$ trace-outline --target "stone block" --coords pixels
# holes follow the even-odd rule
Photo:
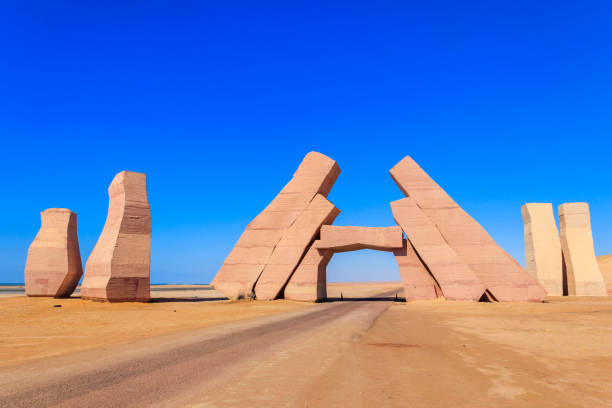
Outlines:
[[[567,285],[567,294],[579,296],[607,296],[606,286],[595,256],[591,227],[589,207],[587,203],[566,203],[559,206],[559,215],[561,230],[561,242]]]
[[[319,248],[331,249],[335,252],[353,251],[363,249],[371,249],[385,251],[391,251],[403,247],[403,237],[401,228],[396,226],[390,227],[370,227],[344,226],[324,225],[321,229],[321,236]]]
[[[315,241],[311,246],[290,279],[284,291],[284,298],[292,300],[317,302],[325,300],[327,296],[326,287],[326,268],[333,255],[333,251],[324,249],[319,249],[319,241]]]
[[[414,249],[435,279],[444,297],[450,300],[461,300],[478,301],[484,294],[485,288],[469,265],[456,254],[452,247],[450,247],[437,228],[417,205],[412,198],[408,197],[391,203],[391,208],[396,222],[400,225]]]
[[[309,247],[318,235],[322,225],[331,224],[340,211],[322,195],[317,195],[308,207],[303,211],[276,246],[269,260],[265,266],[255,286],[255,292],[257,299],[274,299],[278,297],[296,269]]]
[[[82,275],[82,266],[77,231],[77,217],[75,213],[67,209],[59,208],[52,208],[41,212],[41,227],[34,240],[29,247],[25,270],[25,288],[27,296],[68,297],[73,293]]]
[[[563,296],[563,277],[562,254],[559,234],[551,203],[526,203],[521,209],[524,225],[525,257],[526,269],[544,288],[550,296]]]
[[[547,293],[542,286],[507,253],[497,245],[491,236],[470,216],[454,202],[450,196],[423,171],[413,159],[407,156],[390,170],[391,176],[402,192],[413,200],[416,205],[436,227],[446,242],[455,252],[472,270],[478,279],[495,299],[501,301],[542,301]]]
[[[102,232],[86,264],[85,274],[81,288],[81,296],[86,299],[96,299],[110,301],[134,301],[147,302],[150,298],[151,219],[146,186],[146,175],[142,173],[123,171],[115,176],[109,188],[109,208],[107,218]]]
[[[442,293],[437,284],[419,258],[408,240],[402,238],[402,248],[392,250],[399,268],[405,295],[407,301],[420,300],[429,300],[437,298]]]
[[[238,298],[252,296],[255,284],[258,280],[264,268],[272,258],[275,249],[291,228],[291,236],[286,238],[283,245],[290,246],[289,241],[296,240],[303,242],[303,234],[308,235],[308,227],[304,230],[296,230],[292,227],[297,221],[306,225],[310,223],[309,217],[313,217],[311,213],[303,213],[312,205],[314,198],[318,195],[325,197],[329,192],[340,172],[337,162],[324,155],[316,152],[310,152],[305,157],[291,179],[265,209],[249,223],[236,245],[211,283],[215,288],[230,298]],[[253,253],[257,254],[256,259],[250,258]],[[308,243],[301,250],[306,251]],[[257,250],[247,249],[257,247]],[[239,269],[240,273],[235,274]]]

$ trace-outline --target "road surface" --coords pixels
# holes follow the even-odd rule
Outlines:
[[[283,393],[291,394],[292,390],[282,386],[295,382],[296,377],[308,382],[370,328],[376,318],[393,303],[387,300],[350,301],[319,304],[307,310],[155,338],[130,344],[68,355],[0,370],[0,406],[21,407],[77,407],[224,406],[236,406],[246,402],[265,405],[267,397],[276,399]]]

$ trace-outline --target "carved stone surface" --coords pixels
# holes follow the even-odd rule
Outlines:
[[[403,237],[401,228],[396,226],[390,227],[370,227],[342,226],[324,225],[321,229],[321,235],[319,248],[324,248],[331,249],[335,252],[353,251],[363,249],[371,249],[385,251],[392,251],[393,249],[402,248]]]
[[[551,203],[528,203],[522,206],[522,215],[524,223],[525,257],[526,269],[546,290],[549,296],[563,296],[563,278],[562,255],[559,233],[556,223]]]
[[[326,268],[333,255],[333,250],[319,249],[319,241],[315,241],[308,250],[298,267],[290,279],[284,291],[284,299],[303,301],[321,301],[327,298],[326,283]]]
[[[151,220],[146,185],[146,174],[124,171],[115,176],[109,188],[109,210],[104,228],[86,264],[85,274],[81,289],[81,296],[86,299],[98,299],[112,301],[148,301],[150,297],[150,262],[151,240]]]
[[[257,299],[273,299],[277,298],[302,259],[308,248],[318,234],[323,225],[332,223],[339,213],[338,209],[322,195],[318,194],[300,215],[275,247],[273,252],[256,283],[255,292]]]
[[[561,228],[561,243],[567,280],[567,295],[586,296],[607,296],[606,286],[597,262],[594,251],[590,219],[589,207],[587,203],[566,203],[559,206],[559,216]]]
[[[415,252],[412,246],[408,240],[403,239],[402,248],[392,250],[399,268],[405,295],[407,301],[420,300],[426,300],[435,299],[443,294]]]
[[[410,197],[391,202],[391,207],[395,220],[403,229],[410,242],[437,282],[445,298],[452,300],[459,300],[478,301],[484,294],[485,288],[473,271],[455,252],[447,243],[436,227]]]
[[[324,155],[316,152],[310,152],[306,156],[289,182],[266,208],[249,224],[211,283],[218,290],[230,298],[246,297],[252,295],[255,284],[269,262],[276,247],[297,219],[306,209],[317,195],[326,197],[341,171],[335,161]],[[306,245],[303,250],[307,249]]]
[[[434,299],[441,293],[437,287],[435,281],[421,262],[411,246],[403,238],[400,227],[369,227],[337,226],[323,225],[321,229],[321,240],[315,241],[304,257],[285,288],[284,295],[286,299],[306,301],[320,301],[326,299],[326,268],[334,253],[367,249],[387,251],[393,252],[399,268],[405,291],[407,300],[419,300]],[[258,282],[256,289],[260,286]]]
[[[612,295],[612,255],[605,255],[597,257],[598,264],[603,277],[604,281],[606,285],[608,296]]]
[[[27,296],[67,297],[71,295],[78,283],[82,275],[82,266],[77,231],[77,215],[70,210],[61,208],[52,208],[41,212],[41,228],[29,248],[25,270],[25,288]]]
[[[494,298],[500,301],[542,301],[546,294],[541,285],[508,254],[496,244],[490,235],[471,217],[453,201],[451,197],[437,184],[409,157],[406,157],[390,170],[391,176],[403,193],[413,199],[416,204],[435,225],[444,239],[455,252],[472,270],[480,281]]]

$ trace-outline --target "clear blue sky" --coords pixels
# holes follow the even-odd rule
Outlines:
[[[66,207],[76,212],[83,265],[105,222],[108,201],[107,188],[116,172],[127,170],[146,172],[153,220],[152,282],[209,282],[249,221],[278,193],[308,151],[317,150],[337,160],[343,171],[329,197],[342,211],[336,225],[393,226],[389,202],[402,196],[387,173],[404,155],[411,155],[512,255],[523,263],[523,231],[520,208],[523,203],[585,201],[590,203],[597,255],[612,253],[612,1],[583,1],[269,2],[45,1],[11,0],[0,2],[0,114],[2,194],[0,201],[0,282],[22,282],[27,248],[40,226],[39,212],[50,207]],[[329,280],[394,280],[400,277],[390,253],[362,252],[338,255],[329,266]]]

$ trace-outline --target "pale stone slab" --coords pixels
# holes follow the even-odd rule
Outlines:
[[[402,238],[402,248],[392,250],[399,268],[401,277],[403,284],[406,301],[423,300],[430,300],[442,296],[442,292],[439,288],[437,284],[419,258],[408,240]]]
[[[271,258],[275,248],[293,224],[311,203],[317,194],[324,196],[328,194],[339,174],[340,170],[336,162],[323,154],[315,152],[310,152],[305,157],[292,178],[268,206],[248,225],[234,248],[211,283],[218,290],[231,298],[238,298],[252,296],[255,283],[258,279]]]
[[[436,227],[411,198],[407,197],[390,203],[395,221],[400,225],[410,242],[433,276],[438,284],[444,297],[450,300],[459,300],[478,301],[484,294],[485,288],[471,268],[460,258],[444,239]]]
[[[521,210],[524,223],[525,257],[526,269],[544,288],[550,296],[563,296],[563,278],[562,255],[560,239],[551,203],[528,203],[523,205]]]
[[[335,252],[353,251],[363,249],[369,249],[385,251],[391,251],[398,248],[402,248],[403,244],[403,237],[401,228],[396,226],[390,227],[370,227],[344,226],[324,225],[321,229],[321,235],[319,248],[331,249]]]
[[[559,206],[559,216],[561,228],[561,243],[567,280],[567,295],[586,296],[607,296],[606,286],[595,256],[591,227],[589,207],[587,203],[566,203]]]
[[[27,296],[67,297],[71,295],[76,287],[82,275],[82,266],[77,231],[77,217],[75,213],[67,209],[59,208],[52,208],[41,212],[41,227],[34,240],[28,250],[25,271],[25,288]]]
[[[454,251],[472,270],[480,281],[494,298],[500,301],[542,301],[546,294],[542,286],[493,240],[491,236],[471,217],[453,201],[451,197],[422,170],[414,160],[407,156],[390,170],[390,175],[405,195],[410,197],[423,212],[436,226],[443,238]]]
[[[301,301],[310,301],[315,302],[325,300],[327,297],[326,284],[326,268],[333,255],[334,251],[319,248],[320,241],[315,241],[308,250],[298,267],[291,277],[284,291],[284,298],[287,299]]]
[[[97,299],[111,301],[136,301],[147,302],[150,298],[151,219],[146,186],[146,175],[142,173],[123,171],[115,176],[109,188],[109,210],[103,230],[86,264],[85,274],[81,288],[81,296],[86,299]]]
[[[601,256],[598,256],[597,259],[599,267],[606,285],[608,295],[612,295],[612,255],[605,255]]]
[[[304,211],[298,217],[295,222],[287,231],[276,246],[272,254],[255,285],[255,292],[257,299],[266,299],[271,300],[277,298],[302,259],[308,248],[314,240],[323,225],[331,224],[340,212],[337,208],[322,195],[318,194]]]

